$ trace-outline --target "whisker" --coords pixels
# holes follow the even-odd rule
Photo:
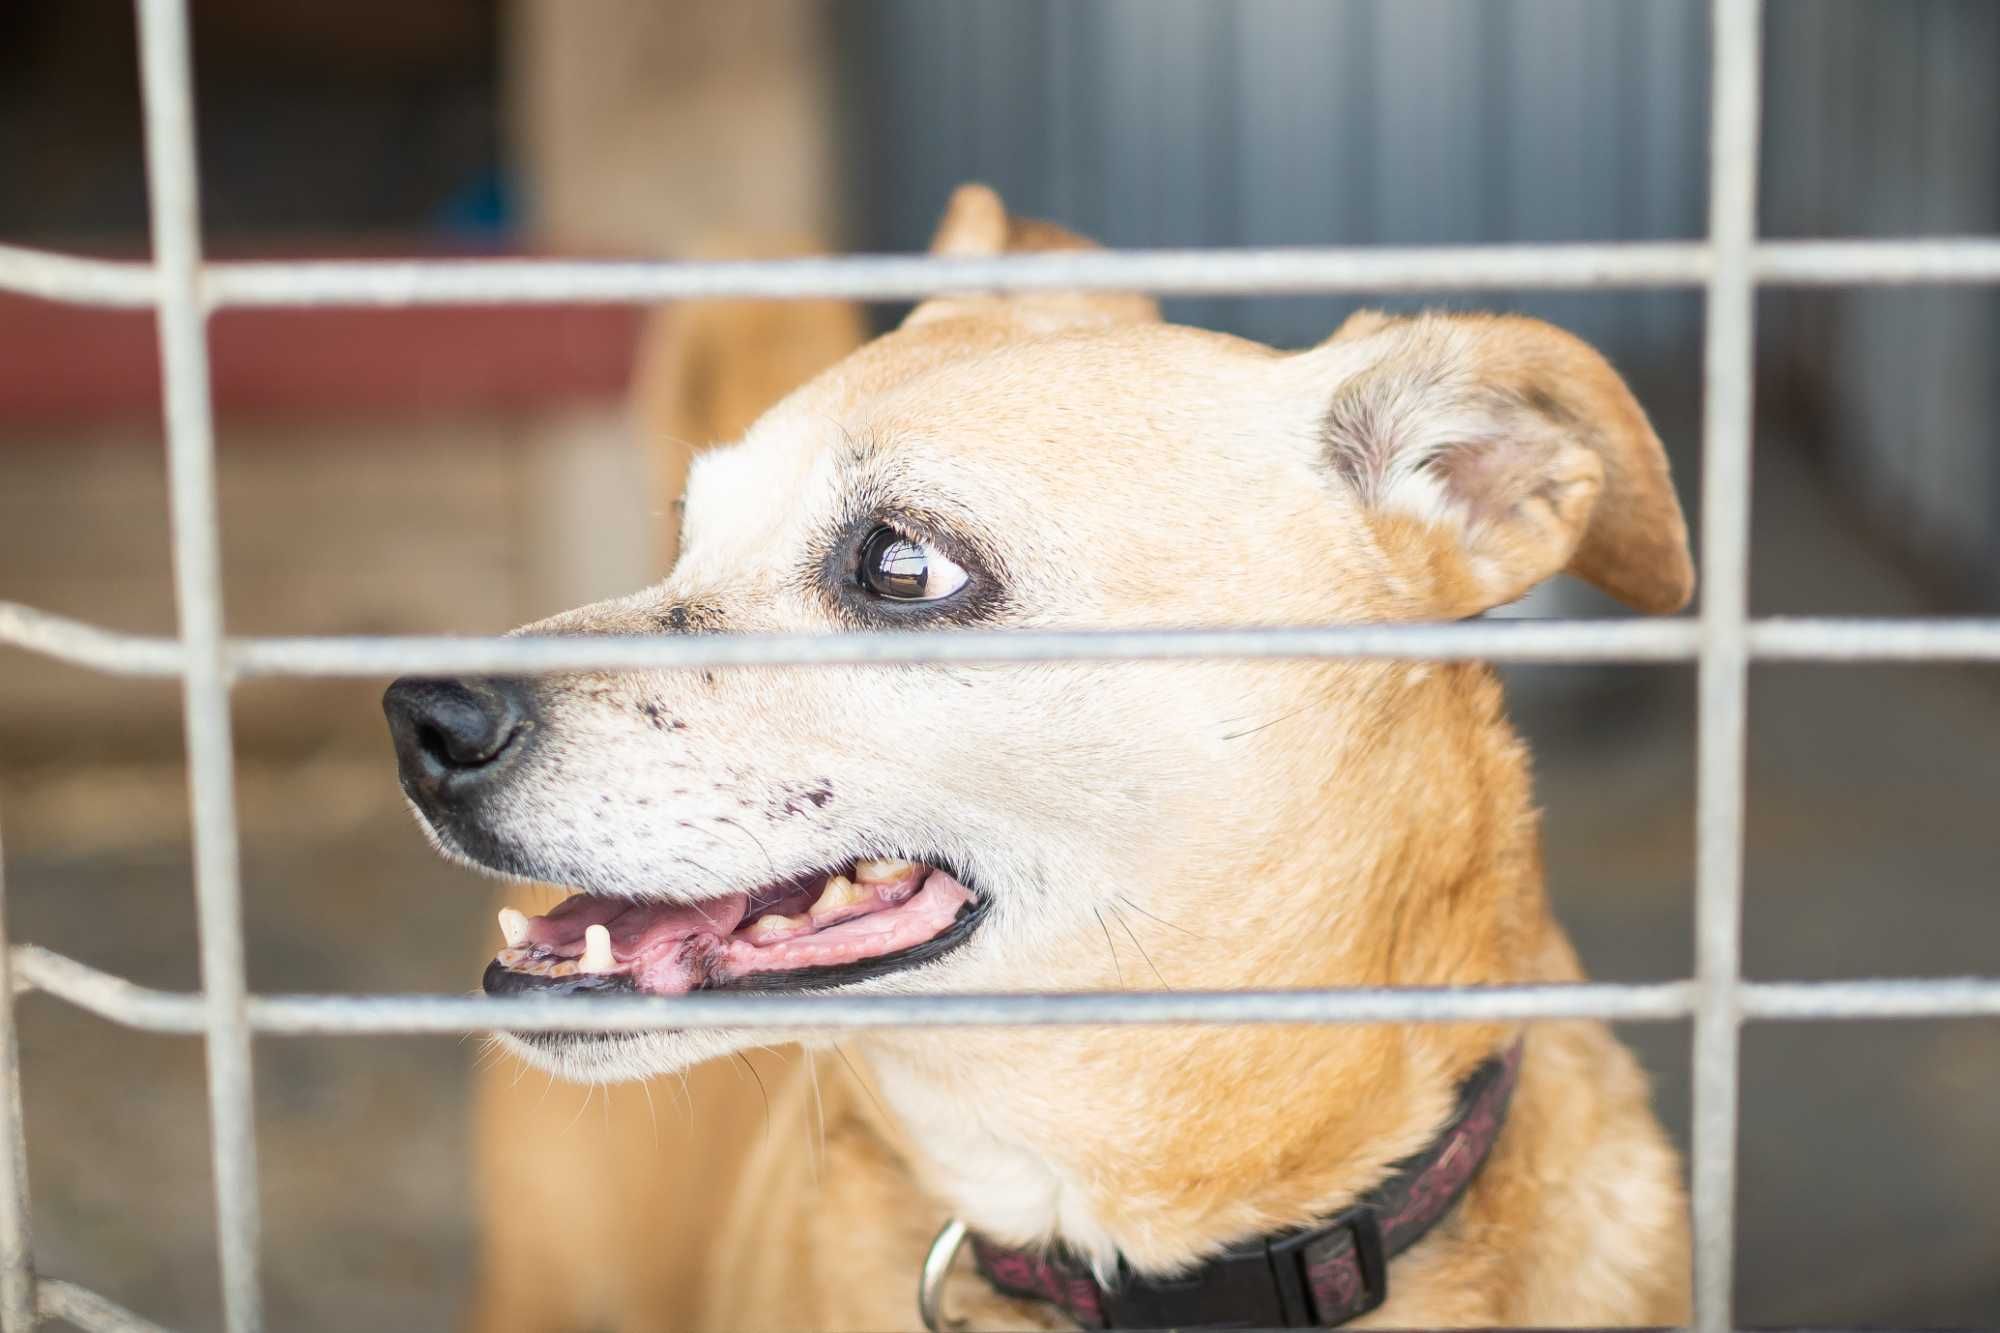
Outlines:
[[[767,1144],[772,1134],[773,1122],[768,1091],[760,1075],[752,1063],[740,1051],[732,1054],[733,1060],[747,1070],[758,1086],[764,1107],[764,1136]]]
[[[656,1152],[660,1146],[659,1125],[655,1106],[650,1089],[651,1079],[639,1081],[639,1083],[648,1111]]]
[[[1195,939],[1213,942],[1213,937],[1197,933],[1175,922],[1170,921],[1147,910],[1132,901],[1127,895],[1119,894],[1118,901],[1154,921],[1162,925]]]
[[[1222,734],[1220,738],[1225,741],[1243,738],[1296,717],[1312,709],[1331,702],[1335,693],[1331,690],[1326,690],[1316,697],[1311,698],[1297,706],[1267,720],[1239,730]],[[1220,719],[1217,725],[1229,725],[1241,718]]]
[[[1163,976],[1138,938],[1115,905],[1111,910],[1113,915],[1120,923],[1121,927],[1132,941],[1163,988],[1169,990],[1175,989]]]
[[[732,817],[720,816],[714,821],[721,825],[734,829],[748,837],[766,862],[770,878],[774,884],[782,878],[766,847],[753,831]]]
[[[693,1129],[694,1111],[692,1089],[685,1069],[675,1071],[679,1081],[681,1100],[689,1129]]]
[[[498,1064],[506,1050],[497,1037],[487,1034],[483,1034],[482,1044],[470,1071],[476,1075]],[[519,1074],[514,1081],[518,1082]]]
[[[575,1126],[588,1108],[594,1098],[599,1085],[594,1082],[586,1087],[586,1094],[576,1113],[557,1137],[565,1137]]]
[[[1114,964],[1114,968],[1119,988],[1123,989],[1125,984],[1123,980],[1122,966],[1101,910],[1093,908],[1093,913],[1099,922],[1109,952]]]
[[[891,1119],[888,1110],[875,1095],[871,1086],[861,1075],[843,1048],[836,1043],[831,1048],[840,1059],[857,1085],[885,1120]]]
[[[674,860],[693,867],[708,877],[717,897],[728,893],[727,886],[720,875],[702,863],[684,854],[677,854]],[[707,913],[705,903],[697,902],[690,905],[703,917],[704,921],[712,926],[716,923]]]
[[[821,1162],[825,1154],[825,1115],[819,1080],[815,1053],[806,1050],[803,1054],[806,1061],[815,1106],[817,1125],[816,1148],[812,1161],[813,1179],[816,1188],[818,1183]]]

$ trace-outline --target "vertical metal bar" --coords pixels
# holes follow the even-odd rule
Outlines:
[[[35,1293],[28,1188],[10,950],[6,930],[4,847],[0,847],[0,1333],[26,1333],[35,1326]]]
[[[1748,681],[1747,616],[1755,289],[1752,260],[1756,224],[1762,0],[1713,0],[1710,201],[1713,268],[1706,292],[1702,636],[1698,686],[1696,963],[1698,1000],[1694,1027],[1693,1190],[1696,1328],[1703,1333],[1722,1333],[1733,1324],[1733,1243],[1738,1122],[1745,729]]]
[[[250,1333],[262,1323],[257,1268],[258,1208],[251,1065],[234,802],[229,680],[224,653],[219,533],[199,223],[195,129],[185,0],[137,0],[151,228],[159,287],[158,328],[164,389],[176,597],[184,658],[183,707],[189,772],[201,969],[207,1009],[207,1061],[224,1326],[232,1333]]]

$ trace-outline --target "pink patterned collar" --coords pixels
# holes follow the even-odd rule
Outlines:
[[[1500,1133],[1521,1060],[1522,1046],[1519,1042],[1481,1066],[1461,1086],[1455,1115],[1426,1149],[1394,1164],[1389,1178],[1324,1224],[1237,1243],[1184,1276],[1156,1277],[1133,1273],[1123,1263],[1113,1284],[1101,1285],[1088,1265],[1059,1248],[1032,1250],[998,1246],[975,1233],[970,1237],[979,1271],[1002,1294],[1054,1303],[1085,1329],[1334,1327],[1375,1309],[1388,1297],[1388,1261],[1410,1247],[1448,1214],[1487,1158]]]

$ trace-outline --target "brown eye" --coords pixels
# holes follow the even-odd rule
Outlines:
[[[967,572],[932,547],[885,526],[876,528],[861,546],[858,576],[865,589],[878,596],[896,601],[929,601],[941,599],[963,587],[968,580]]]

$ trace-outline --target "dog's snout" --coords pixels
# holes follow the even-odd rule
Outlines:
[[[530,689],[525,682],[510,679],[444,680],[404,678],[391,685],[382,702],[391,729],[404,787],[426,805],[448,802],[492,782],[526,747],[533,729]]]

